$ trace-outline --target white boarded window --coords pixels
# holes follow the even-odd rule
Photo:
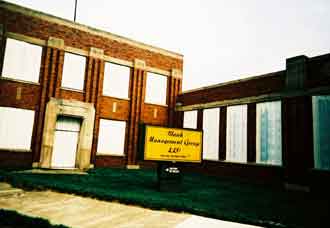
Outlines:
[[[3,77],[26,81],[35,82],[37,83],[39,80],[39,75],[41,60],[42,51],[42,47],[13,39],[7,38],[4,58],[2,74]]]
[[[124,121],[120,121],[101,119],[100,122],[98,141],[97,152],[98,154],[113,155],[117,155],[119,156],[124,155],[125,136],[126,126],[126,122]]]
[[[314,146],[314,167],[318,169],[330,170],[330,113],[330,96],[313,96],[313,124]]]
[[[238,105],[236,106],[231,106],[227,108],[227,119],[226,140],[226,160],[236,162],[247,162],[247,105]]]
[[[257,104],[256,109],[257,113],[256,120],[256,125],[257,127],[256,132],[256,162],[274,165],[282,165],[282,150],[281,111],[281,101],[275,101],[273,102],[266,102]]]
[[[204,109],[203,112],[203,159],[218,160],[219,158],[219,136],[220,108],[214,108],[210,109]]]
[[[34,111],[30,110],[13,108],[5,107],[0,107],[0,148],[7,149],[30,150],[34,120]]]
[[[186,128],[197,129],[197,111],[195,110],[191,111],[186,111],[184,112],[183,127]]]
[[[85,57],[69,53],[65,53],[64,58],[63,72],[62,79],[62,87],[67,88],[79,90],[83,90],[84,88],[84,79],[85,71],[86,59]]]
[[[109,62],[105,63],[104,77],[103,86],[103,95],[120,98],[128,99],[129,97],[128,90],[129,92],[129,90],[130,68],[128,67],[116,64],[108,63]]]
[[[167,84],[167,77],[165,76],[153,73],[147,72],[146,92],[145,102],[148,103],[162,105],[166,105]]]

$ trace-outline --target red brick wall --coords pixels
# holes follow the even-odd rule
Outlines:
[[[185,105],[190,105],[225,100],[235,99],[266,94],[274,92],[279,92],[285,88],[285,71],[276,72],[262,76],[264,77],[255,78],[250,80],[246,80],[241,82],[219,85],[218,87],[188,92],[178,96],[178,100]]]
[[[104,50],[105,54],[112,57],[129,61],[132,61],[137,58],[145,60],[147,65],[149,66],[167,70],[174,68],[178,69],[182,69],[183,65],[183,61],[178,59],[173,58],[157,53],[152,52],[148,50],[138,48],[125,43],[121,43],[117,41],[108,39],[100,36],[95,35],[79,30],[70,28],[66,26],[53,23],[36,18],[27,16],[19,13],[14,13],[5,9],[1,8],[0,22],[6,29],[8,31],[42,39],[47,41],[50,36],[59,38],[64,40],[65,45],[66,45],[88,51],[90,47],[96,47]]]

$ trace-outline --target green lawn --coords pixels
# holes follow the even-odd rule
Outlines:
[[[133,204],[156,209],[166,209],[172,211],[183,211],[195,214],[232,221],[271,227],[326,227],[321,224],[328,224],[330,201],[311,194],[299,192],[290,192],[277,188],[251,184],[236,180],[225,178],[219,178],[196,174],[185,174],[183,180],[183,192],[178,193],[162,192],[157,191],[157,181],[156,172],[151,170],[107,169],[91,169],[88,175],[62,174],[36,174],[30,173],[0,172],[0,177],[16,186],[34,189],[53,189],[58,191],[93,197],[109,201],[113,200],[128,204]]]
[[[13,228],[19,227],[22,228],[32,228],[30,227],[37,228],[66,228],[66,226],[62,225],[53,225],[47,220],[40,218],[29,217],[10,210],[6,210],[0,209],[0,227]]]

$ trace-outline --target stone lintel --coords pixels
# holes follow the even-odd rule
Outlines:
[[[64,49],[65,48],[64,44],[64,40],[59,38],[53,37],[49,37],[49,38],[47,42],[47,46],[60,49]]]
[[[174,69],[174,67],[171,71],[171,76],[175,78],[182,79],[182,72],[178,69]]]
[[[138,59],[134,59],[134,68],[140,69],[144,70],[146,67],[146,62],[144,60]]]
[[[91,47],[89,52],[89,56],[91,57],[103,59],[104,57],[104,51],[105,50],[94,47]]]

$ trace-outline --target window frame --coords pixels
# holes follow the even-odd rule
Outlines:
[[[5,43],[3,52],[2,56],[2,60],[1,71],[0,80],[3,79],[7,80],[20,82],[22,83],[39,85],[40,83],[40,77],[42,61],[43,53],[43,46],[30,42],[21,39],[17,39],[8,36],[3,38],[5,38]],[[39,49],[38,51],[40,56],[38,56],[39,61],[37,62],[38,66],[36,66],[35,70],[37,70],[35,78],[34,79],[36,80],[31,80],[25,79],[19,76],[17,78],[15,73],[15,75],[4,74],[5,65],[6,61],[6,56],[8,45],[8,40],[12,40],[15,42],[19,42],[19,43],[27,45],[27,47],[34,47],[35,49]],[[24,70],[24,73],[18,75],[23,75],[23,74],[28,71]],[[29,64],[29,66],[33,65],[35,64]]]
[[[237,104],[239,105],[235,105],[227,106],[227,108],[226,113],[227,111],[226,118],[226,149],[225,154],[226,152],[226,157],[225,162],[235,163],[246,164],[248,163],[248,140],[247,142],[248,136],[248,130],[247,126],[248,118],[248,105],[246,104]],[[245,134],[243,135],[246,138],[242,139],[245,144],[243,147],[245,154],[243,155],[244,161],[240,160],[236,160],[232,159],[233,158],[228,159],[229,150],[228,141],[229,129],[228,131],[229,121],[229,111],[231,107],[239,107],[237,106],[245,107],[243,111],[244,111],[243,116],[245,113],[245,127],[244,126],[243,130],[245,129]]]
[[[220,150],[220,119],[221,107],[213,107],[211,108],[203,109],[203,145],[203,160],[218,161],[220,160],[219,152]],[[208,143],[204,142],[206,134],[207,135],[208,135],[207,130],[205,130],[205,111],[208,110],[217,110],[217,154],[217,158],[208,158],[204,157],[206,153],[205,147],[207,144]]]
[[[145,82],[146,87],[145,90],[144,103],[149,104],[163,106],[167,107],[168,106],[167,101],[168,91],[168,76],[153,72],[147,71],[146,74],[146,84]],[[158,78],[163,77],[163,78],[165,81],[165,89],[164,87],[165,92],[164,103],[151,101],[149,99],[151,98],[148,98],[148,87],[149,89],[148,83],[148,79],[150,75],[151,73],[151,77],[156,78]]]
[[[283,130],[282,126],[283,122],[282,117],[282,101],[280,100],[274,100],[270,101],[265,101],[257,103],[256,104],[256,161],[255,159],[256,164],[258,164],[270,166],[283,166]],[[263,162],[258,159],[261,157],[261,138],[260,141],[258,136],[260,135],[258,128],[259,130],[258,125],[261,129],[261,123],[258,122],[258,105],[270,103],[274,102],[279,103],[279,107],[280,111],[279,115],[280,119],[280,126],[279,124],[281,136],[280,137],[280,144],[281,142],[280,149],[281,147],[280,152],[281,159],[280,164],[277,163]]]
[[[123,120],[112,119],[100,118],[99,123],[98,135],[97,136],[98,140],[96,148],[96,156],[110,156],[121,157],[125,157],[126,155],[127,139],[126,134],[127,136],[127,128],[128,126],[127,121]],[[100,137],[101,127],[101,123],[102,121],[109,122],[120,122],[125,123],[123,139],[122,143],[123,143],[122,147],[122,152],[121,154],[117,153],[113,153],[112,151],[99,151],[100,138],[104,138],[102,137]]]
[[[125,100],[130,100],[130,87],[131,79],[132,67],[125,65],[112,62],[108,61],[105,61],[104,66],[104,73],[102,85],[102,96],[110,97],[113,98]],[[108,64],[110,64],[110,69],[112,68],[111,65],[115,65],[116,66],[128,68],[128,75],[127,92],[127,97],[115,96],[110,94],[106,94],[104,91],[105,85],[106,71],[107,67],[105,66]],[[110,83],[112,77],[110,71],[109,74],[107,78],[109,78],[108,80]]]
[[[63,63],[62,69],[61,86],[60,84],[61,89],[72,91],[81,92],[85,92],[85,86],[86,72],[86,68],[88,65],[87,60],[87,56],[82,55],[80,54],[67,51],[64,52]],[[63,84],[63,80],[65,76],[65,59],[66,54],[68,54],[72,56],[78,56],[83,58],[84,60],[83,66],[84,65],[83,69],[82,84],[82,88],[76,88],[68,87],[64,85]]]
[[[13,110],[23,113],[23,111],[26,111],[30,113],[31,121],[30,125],[31,129],[29,129],[30,135],[28,141],[29,146],[25,148],[21,148],[16,145],[13,147],[4,146],[0,145],[0,150],[6,151],[21,152],[32,152],[32,148],[33,136],[34,133],[36,112],[35,110],[27,109],[12,107],[0,106],[0,112],[2,109]],[[27,119],[26,116],[25,116],[24,120],[26,123]],[[17,133],[13,134],[16,135],[17,135]],[[1,129],[1,125],[0,127]],[[14,130],[16,130],[15,128]],[[21,146],[20,144],[19,146]]]

